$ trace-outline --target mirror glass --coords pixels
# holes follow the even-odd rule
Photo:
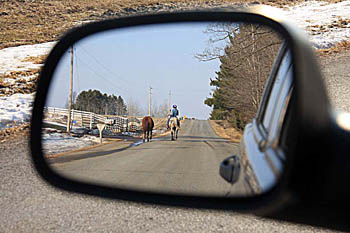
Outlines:
[[[283,83],[290,66],[290,58],[286,58],[283,68],[278,68],[283,39],[277,32],[265,26],[238,22],[202,22],[198,23],[177,23],[140,26],[103,32],[84,38],[70,48],[61,59],[55,71],[44,111],[42,139],[44,155],[51,167],[65,177],[95,184],[138,190],[168,193],[213,196],[249,196],[264,192],[274,185],[283,170],[283,158],[260,151],[252,122],[256,119],[269,130],[280,130],[285,104],[291,85],[291,75],[289,85]],[[266,107],[281,105],[280,110],[258,111],[266,84],[275,70],[277,84],[274,92],[266,91]],[[223,160],[236,154],[233,167],[237,179],[229,183],[220,173]],[[284,86],[286,88],[284,102],[267,103],[271,95],[275,102]],[[266,145],[278,145],[280,133],[276,134]],[[147,131],[152,132],[147,138]]]

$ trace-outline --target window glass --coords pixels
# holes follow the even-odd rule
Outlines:
[[[291,62],[291,55],[289,51],[288,51],[284,57],[281,63],[275,79],[271,89],[267,104],[262,121],[263,125],[265,129],[269,129],[270,125],[273,121],[273,116],[277,106],[279,95],[282,90],[283,84],[284,81],[289,68],[290,68]]]
[[[268,131],[268,141],[272,141],[276,138],[277,138],[281,127],[285,112],[287,111],[285,111],[287,107],[289,98],[288,99],[291,90],[292,84],[292,67],[290,66],[285,78],[283,81],[283,85],[281,87],[280,93],[275,103],[276,103],[275,110],[272,115]]]

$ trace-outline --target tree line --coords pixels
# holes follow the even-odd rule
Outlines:
[[[214,89],[210,97],[206,98],[204,103],[213,108],[209,119],[218,120],[227,120],[237,129],[242,130],[246,124],[252,120],[256,115],[264,89],[267,80],[271,71],[273,63],[277,55],[282,42],[281,37],[271,29],[258,24],[236,24],[218,23],[207,28],[206,32],[211,35],[210,42],[214,47],[206,49],[202,54],[197,54],[196,57],[201,61],[209,61],[215,59],[220,59],[220,70],[216,72],[216,76],[210,80],[210,84]],[[214,46],[214,45],[224,41],[226,42],[225,46]]]
[[[78,96],[76,92],[73,92],[73,97],[72,108],[76,110],[92,112],[97,114],[106,115],[117,115],[121,116],[125,115],[142,117],[141,116],[147,115],[147,109],[141,107],[141,105],[132,99],[129,99],[126,103],[121,96],[117,96],[113,94],[109,95],[105,93],[102,93],[98,90],[90,90],[80,92]],[[166,103],[159,104],[155,103],[152,103],[152,117],[166,117],[168,113],[168,107]],[[68,99],[65,107],[68,108]]]

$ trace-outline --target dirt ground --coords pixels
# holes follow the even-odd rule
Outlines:
[[[298,3],[303,2],[302,0],[248,0],[244,1],[240,0],[137,0],[77,0],[73,1],[69,0],[0,0],[0,23],[1,27],[0,34],[0,49],[19,45],[40,43],[57,40],[61,36],[70,28],[78,25],[82,22],[136,14],[160,11],[167,11],[189,9],[193,9],[203,7],[213,7],[223,5],[246,4],[263,4],[281,7]],[[339,2],[342,0],[325,0],[328,2]]]

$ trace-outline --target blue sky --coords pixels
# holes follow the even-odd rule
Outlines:
[[[180,114],[201,119],[207,119],[212,109],[204,104],[205,98],[210,96],[211,89],[209,85],[210,79],[215,77],[215,72],[219,70],[219,61],[201,62],[196,59],[194,55],[202,52],[208,45],[209,36],[203,32],[207,27],[208,23],[187,23],[185,24],[173,24],[146,26],[105,32],[84,39],[75,45],[73,90],[78,93],[84,90],[97,89],[104,93],[120,95],[126,100],[131,99],[139,104],[142,108],[146,109],[148,105],[148,88],[152,86],[152,102],[157,104],[168,103],[168,94],[171,90],[171,103],[179,106]],[[54,80],[50,88],[50,94],[47,106],[63,107],[68,99],[70,66],[70,55],[68,51],[61,61],[54,76]]]

